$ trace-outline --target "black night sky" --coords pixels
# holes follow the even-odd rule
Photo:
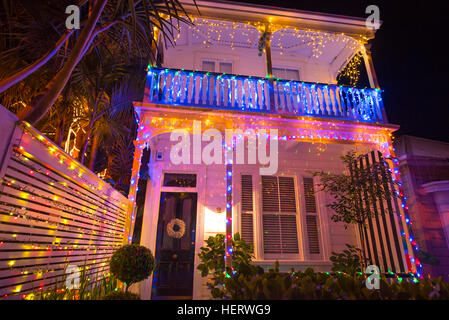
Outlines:
[[[380,8],[380,18],[384,23],[376,33],[376,37],[372,42],[372,55],[380,85],[384,91],[383,96],[389,122],[402,126],[398,134],[406,134],[449,142],[449,48],[449,1],[432,1],[416,0],[400,1],[396,0],[384,1],[369,0],[371,1],[343,0],[338,1],[306,0],[287,1],[283,0],[238,0],[243,2],[302,10],[323,12],[327,13],[359,17],[366,17],[365,8],[372,3]]]

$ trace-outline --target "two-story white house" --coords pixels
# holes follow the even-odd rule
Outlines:
[[[223,1],[196,1],[199,12],[192,1],[181,1],[192,19],[192,24],[181,23],[174,30],[174,42],[162,42],[158,54],[160,66],[149,66],[144,101],[134,103],[139,125],[129,199],[135,201],[143,151],[150,150],[148,166],[149,178],[145,189],[141,244],[151,249],[156,258],[157,266],[153,276],[140,284],[140,293],[144,299],[184,298],[207,299],[209,295],[205,282],[196,268],[199,263],[198,253],[208,237],[221,232],[229,236],[238,231],[245,240],[254,245],[255,263],[269,269],[278,260],[282,270],[313,268],[317,271],[330,271],[332,265],[329,259],[332,251],[341,252],[347,244],[361,245],[360,237],[365,237],[365,252],[372,262],[380,266],[382,272],[419,272],[419,261],[415,261],[413,253],[414,247],[400,191],[392,184],[392,201],[370,203],[380,212],[361,233],[354,227],[332,222],[330,209],[325,206],[332,200],[324,192],[315,193],[319,181],[311,175],[316,171],[342,173],[346,171],[340,157],[352,149],[363,156],[359,165],[367,165],[393,156],[390,135],[398,127],[388,123],[367,42],[374,38],[375,31],[365,26],[365,19]],[[360,89],[337,85],[337,76],[357,53],[362,54],[372,88]],[[234,130],[237,140],[226,139],[226,130]],[[397,174],[392,161],[388,160],[393,176]]]

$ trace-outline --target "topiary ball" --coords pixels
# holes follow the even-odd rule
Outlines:
[[[126,245],[115,251],[110,260],[110,272],[120,280],[128,285],[128,287],[132,284],[148,278],[151,274],[155,266],[155,260],[151,251],[146,247],[134,244]]]

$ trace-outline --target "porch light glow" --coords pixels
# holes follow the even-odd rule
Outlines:
[[[204,216],[204,232],[207,233],[225,233],[226,231],[226,220],[225,211],[217,212],[210,209],[206,207],[205,209]]]

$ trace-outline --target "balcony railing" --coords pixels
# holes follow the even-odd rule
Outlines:
[[[208,107],[213,108],[301,116],[317,117],[369,122],[386,122],[383,109],[382,98],[378,89],[360,89],[343,86],[263,78],[249,76],[233,75],[173,69],[165,69],[152,67],[148,72],[148,81],[146,93],[147,101],[165,104]]]

